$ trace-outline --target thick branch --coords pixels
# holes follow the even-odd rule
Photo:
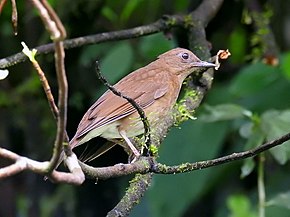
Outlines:
[[[152,180],[152,173],[148,173],[143,175],[140,174],[136,175],[134,179],[130,181],[130,185],[125,195],[121,200],[107,215],[107,217],[114,217],[119,216],[117,217],[129,216],[130,213],[134,206],[138,204],[140,199],[144,196],[144,194],[148,189]]]
[[[212,19],[216,15],[220,8],[223,3],[223,0],[204,0],[199,6],[198,8],[191,13],[192,17],[194,20],[198,20],[205,28]]]
[[[115,31],[96,34],[77,38],[64,41],[64,48],[69,49],[79,47],[86,45],[94,44],[98,44],[102,42],[115,41],[127,39],[140,37],[164,31],[170,28],[177,26],[183,26],[186,16],[172,15],[174,16],[167,16],[153,23],[125,30]],[[22,53],[17,53],[17,54],[1,59],[0,60],[0,69],[7,68],[24,61],[28,58]],[[49,44],[43,45],[33,48],[37,50],[37,55],[41,54],[45,54],[53,52],[55,48],[53,43]]]

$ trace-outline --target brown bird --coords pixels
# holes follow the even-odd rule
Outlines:
[[[164,117],[170,113],[178,97],[184,79],[198,68],[203,67],[215,67],[215,64],[202,61],[189,50],[181,48],[175,48],[164,53],[158,56],[157,60],[133,72],[126,76],[113,86],[124,95],[129,97],[136,101],[144,111],[148,119],[151,129],[153,129],[161,123]],[[99,136],[109,140],[120,139],[124,139],[136,157],[140,155],[139,151],[133,145],[128,138],[140,135],[144,132],[144,128],[136,109],[125,99],[117,96],[108,90],[90,107],[83,117],[78,126],[75,136],[71,139],[70,143],[71,149]],[[107,149],[102,151],[103,154]]]

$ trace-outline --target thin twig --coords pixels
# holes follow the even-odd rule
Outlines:
[[[51,17],[47,8],[47,3],[46,5],[41,2],[38,0],[31,0],[32,3],[39,13],[41,19],[45,27],[49,33],[53,41],[61,39],[61,34],[60,30],[59,30],[55,20],[53,20],[53,17]]]
[[[1,0],[0,3],[0,15],[1,15],[3,8],[7,1],[8,0]]]
[[[18,23],[18,16],[17,9],[16,0],[11,0],[12,10],[11,20],[14,33],[14,35],[17,35],[18,33],[17,27]]]
[[[125,95],[121,92],[117,90],[114,86],[110,85],[109,83],[101,73],[100,70],[98,61],[96,61],[95,66],[95,70],[99,79],[102,81],[105,86],[109,89],[116,95],[125,99],[135,108],[139,115],[144,127],[145,148],[144,152],[146,155],[150,155],[148,147],[149,149],[151,142],[150,126],[148,120],[142,107],[136,102],[131,98]]]
[[[251,149],[247,151],[235,153],[222,157],[211,160],[197,162],[195,163],[186,163],[181,165],[175,166],[167,166],[159,164],[152,168],[152,172],[164,174],[171,174],[182,173],[200,169],[202,169],[227,163],[230,162],[240,160],[251,157],[255,156],[265,151],[282,144],[285,142],[290,140],[290,133],[288,133],[277,139],[266,143],[253,149]]]
[[[66,132],[67,116],[67,105],[68,87],[64,63],[64,55],[65,55],[63,46],[62,41],[56,41],[55,44],[56,49],[55,52],[55,65],[57,76],[59,89],[58,94],[58,105],[59,111],[57,129],[57,134],[54,145],[54,151],[51,160],[51,164],[50,171],[52,171],[57,166],[63,147],[69,148],[68,147],[67,145],[63,146],[63,143],[69,141],[65,141]]]
[[[55,168],[59,160],[63,147],[70,147],[68,146],[63,146],[66,134],[67,112],[67,103],[68,87],[64,63],[64,58],[65,54],[62,40],[64,39],[66,35],[65,30],[60,20],[57,16],[53,11],[49,4],[44,0],[41,2],[38,0],[31,0],[31,1],[38,11],[40,16],[54,43],[55,49],[55,65],[58,83],[59,88],[58,95],[58,110],[59,110],[57,118],[57,131],[54,145],[54,149],[53,154],[51,158],[48,170],[48,176]]]

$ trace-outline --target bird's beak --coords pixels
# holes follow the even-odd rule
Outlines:
[[[193,62],[192,65],[194,67],[216,67],[216,64],[203,61],[199,61],[197,62]]]

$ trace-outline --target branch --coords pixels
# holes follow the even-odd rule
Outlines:
[[[8,0],[1,0],[0,3],[0,15],[1,15],[3,8],[7,1]]]
[[[93,35],[86,36],[75,38],[76,39],[65,40],[63,45],[65,49],[69,49],[79,47],[86,45],[94,44],[98,44],[102,42],[116,41],[140,37],[160,32],[165,31],[173,27],[180,26],[184,26],[186,21],[186,16],[171,15],[173,16],[166,16],[162,18],[153,23],[125,30],[116,31],[101,33]],[[0,59],[0,69],[8,68],[19,63],[27,60],[27,57],[22,53],[18,53],[8,57]],[[43,45],[33,48],[37,50],[37,55],[50,53],[55,50],[54,43],[49,44]]]
[[[17,9],[16,0],[11,0],[12,10],[11,21],[15,37],[18,33],[17,31],[18,20],[18,16]]]
[[[195,163],[186,163],[181,165],[175,166],[168,166],[160,164],[158,164],[155,168],[153,167],[151,171],[155,173],[168,174],[172,174],[190,172],[188,171],[198,170],[223,164],[234,161],[241,160],[246,158],[253,157],[263,152],[272,148],[280,145],[290,140],[290,133],[288,133],[279,138],[275,140],[273,140],[255,148],[246,151],[235,153],[211,160],[197,162]]]
[[[191,15],[194,20],[197,20],[202,24],[205,28],[212,19],[216,15],[223,3],[223,0],[204,0],[199,6],[198,8],[191,13]]]
[[[253,157],[270,149],[277,146],[281,145],[286,142],[290,140],[290,133],[288,133],[275,140],[265,143],[255,148],[246,151],[235,153],[211,160],[201,161],[193,163],[186,163],[179,165],[173,166],[169,166],[156,162],[154,158],[150,157],[142,157],[133,163],[127,164],[118,164],[113,166],[96,168],[87,165],[83,163],[79,163],[82,169],[89,177],[96,179],[101,179],[103,180],[111,178],[119,177],[125,175],[140,173],[144,174],[152,172],[158,174],[171,174],[184,173],[216,166],[228,163],[234,161],[241,160],[246,158]]]
[[[244,0],[246,6],[250,12],[250,14],[257,39],[255,43],[260,45],[263,53],[262,52],[263,61],[267,64],[275,66],[279,64],[279,57],[278,59],[279,51],[278,46],[275,39],[274,35],[270,26],[269,23],[270,16],[266,14],[268,12],[264,12],[258,0]]]
[[[21,172],[25,170],[29,170],[39,174],[46,175],[48,166],[49,166],[50,162],[40,162],[32,160],[26,157],[23,157],[3,148],[0,148],[0,156],[7,159],[14,161],[14,163],[6,167],[0,169],[0,180],[11,176]],[[54,171],[49,175],[49,179],[54,182],[65,183],[71,184],[78,185],[82,184],[85,179],[84,175],[78,163],[77,158],[74,154],[65,160],[71,173],[67,173]]]
[[[67,81],[64,64],[64,49],[62,40],[66,37],[66,33],[64,28],[60,20],[48,3],[44,0],[41,2],[38,0],[31,0],[34,6],[38,11],[41,18],[54,43],[55,51],[55,66],[56,70],[59,89],[58,96],[58,106],[59,110],[57,118],[57,132],[55,141],[53,154],[50,161],[48,172],[49,174],[56,167],[60,157],[63,148],[63,144],[65,137],[66,133],[65,133],[67,118],[67,100],[68,88]]]
[[[125,216],[129,216],[130,213],[134,206],[138,204],[140,199],[144,196],[144,194],[148,189],[152,180],[152,173],[148,173],[148,174],[141,175],[141,174],[136,175],[134,179],[130,181],[130,184],[127,190],[125,195],[117,205],[109,212],[108,211],[107,217]]]

